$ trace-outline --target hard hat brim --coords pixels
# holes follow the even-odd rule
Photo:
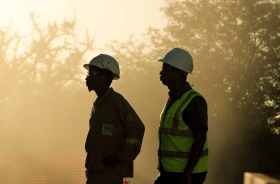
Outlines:
[[[113,73],[114,77],[113,80],[116,80],[120,78],[120,76]],[[90,64],[84,64],[83,67],[88,70],[89,70]]]
[[[183,71],[185,75],[190,74],[192,74],[192,72],[190,72],[184,71],[177,67],[178,66],[173,66],[173,65],[164,60],[164,58],[160,59],[158,59],[158,61],[163,62],[169,65],[182,71],[182,73]]]
[[[88,70],[89,70],[89,66],[91,65],[88,64],[84,64],[83,67]]]

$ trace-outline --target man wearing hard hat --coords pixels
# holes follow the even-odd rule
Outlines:
[[[208,125],[207,104],[203,96],[193,89],[187,81],[187,75],[193,71],[193,60],[190,54],[184,50],[179,48],[175,48],[170,51],[160,60],[162,63],[162,69],[160,73],[160,79],[163,84],[169,88],[169,99],[160,117],[159,138],[159,147],[158,151],[159,163],[159,175],[155,181],[155,184],[201,184],[205,181],[207,172],[208,152],[207,137]]]
[[[90,126],[86,141],[85,147],[87,154],[85,166],[86,170],[87,184],[123,184],[123,177],[133,177],[133,162],[139,153],[141,146],[145,128],[142,122],[134,110],[122,95],[114,91],[111,87],[112,80],[120,78],[120,72],[118,62],[112,57],[105,54],[101,54],[92,59],[88,64],[83,65],[88,71],[88,75],[86,78],[86,84],[89,91],[95,91],[97,98],[94,102],[89,123]]]

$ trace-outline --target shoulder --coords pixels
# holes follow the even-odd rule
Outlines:
[[[203,104],[207,105],[207,103],[205,99],[202,94],[197,91],[193,89],[192,88],[190,92],[193,94],[191,96],[193,97],[191,103],[196,103]]]
[[[112,89],[112,91],[110,97],[114,100],[119,102],[123,102],[121,101],[126,102],[127,102],[127,101],[122,94],[121,94],[117,92]]]
[[[115,104],[119,107],[126,108],[124,107],[128,108],[126,107],[131,107],[129,103],[123,95],[117,92],[112,89],[112,91],[110,97],[112,101],[114,101]]]
[[[207,111],[207,103],[205,99],[200,93],[193,89],[190,90],[192,91],[188,91],[189,93],[189,97],[187,97],[189,102],[186,104],[188,104],[186,108],[183,108],[186,110],[190,112],[190,113],[198,111]]]
[[[197,95],[197,97],[196,95],[190,103],[195,104],[197,104],[207,106],[207,103],[203,96]]]

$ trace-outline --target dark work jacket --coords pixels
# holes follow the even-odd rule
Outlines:
[[[97,99],[94,104],[90,120],[89,119],[90,127],[85,146],[87,154],[86,165],[87,170],[108,173],[113,173],[118,174],[124,177],[133,177],[133,160],[136,158],[140,151],[145,128],[144,125],[134,110],[123,96],[116,92],[110,87],[102,97]],[[118,156],[120,163],[111,167],[106,167],[101,163],[106,156]]]

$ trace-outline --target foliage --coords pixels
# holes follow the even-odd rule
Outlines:
[[[84,74],[82,65],[85,54],[93,48],[93,39],[86,33],[81,36],[77,30],[75,20],[64,20],[60,23],[57,22],[49,23],[45,26],[40,24],[35,14],[31,14],[32,29],[30,35],[21,36],[17,33],[13,33],[3,27],[0,30],[0,119],[1,159],[9,156],[22,155],[31,162],[40,157],[40,167],[45,170],[55,166],[50,164],[46,156],[57,155],[67,153],[68,156],[75,155],[84,153],[83,145],[86,134],[87,124],[91,103],[85,94],[87,92],[86,88],[83,84],[82,77]],[[9,176],[18,176],[18,171],[24,162],[22,159],[19,163],[15,158],[9,166],[0,164],[1,181],[6,181],[3,183],[30,183],[29,179],[36,175],[30,170],[20,173],[25,176],[12,178]],[[4,171],[10,167],[12,167],[8,174]],[[85,123],[81,127],[81,121]],[[77,136],[82,138],[77,140]]]
[[[266,3],[262,1],[241,1],[195,1],[171,1],[163,10],[169,19],[169,24],[165,27],[165,31],[162,37],[156,36],[164,39],[161,43],[167,43],[170,48],[170,39],[172,44],[187,48],[193,52],[197,61],[201,61],[198,66],[200,72],[208,84],[216,86],[221,90],[227,93],[228,99],[238,108],[247,114],[254,115],[258,114],[258,119],[255,123],[267,122],[271,118],[275,120],[280,111],[279,103],[280,99],[278,93],[280,89],[279,77],[280,73],[279,52],[279,25],[280,21],[279,16],[280,3]]]
[[[81,73],[76,73],[80,71],[80,65],[85,52],[92,48],[92,41],[87,34],[85,39],[80,41],[78,35],[75,31],[75,20],[64,20],[60,25],[56,22],[50,23],[45,27],[40,26],[36,19],[35,15],[31,13],[31,18],[33,27],[31,36],[25,38],[16,34],[14,35],[9,35],[7,31],[1,29],[1,74],[0,83],[7,83],[7,79],[10,83],[10,88],[5,88],[1,95],[0,99],[11,99],[13,95],[18,94],[20,90],[24,87],[28,89],[24,94],[40,94],[40,96],[46,96],[50,89],[55,90],[62,90],[68,87],[75,87],[80,86],[80,81]]]
[[[113,83],[116,89],[124,95],[135,108],[147,127],[143,147],[141,154],[149,164],[156,166],[157,126],[158,117],[167,97],[167,89],[160,83],[158,74],[161,66],[157,59],[163,57],[165,53],[174,47],[179,47],[189,50],[194,57],[195,67],[193,74],[189,76],[189,81],[206,97],[209,107],[210,172],[207,180],[211,183],[237,183],[242,181],[242,173],[246,171],[269,172],[279,171],[280,160],[278,158],[280,151],[279,139],[280,115],[280,83],[279,40],[280,6],[279,1],[249,0],[224,1],[220,0],[203,1],[183,0],[166,0],[166,4],[162,9],[169,23],[162,29],[149,28],[143,41],[136,40],[132,37],[124,43],[112,43],[109,47],[114,53],[121,66],[121,79]],[[43,26],[39,24],[35,15],[31,13],[31,19],[33,27],[32,32],[27,38],[17,34],[13,34],[7,29],[0,29],[0,140],[6,140],[1,145],[1,151],[5,153],[17,153],[19,149],[34,153],[37,152],[46,154],[46,151],[55,150],[62,152],[74,153],[84,149],[73,147],[78,140],[74,139],[72,133],[83,138],[87,131],[80,127],[80,122],[86,122],[91,105],[82,89],[82,80],[81,63],[86,52],[93,48],[92,39],[87,33],[82,38],[76,29],[74,20],[65,20],[60,23],[55,22]]]
[[[230,1],[215,0],[209,1],[175,0],[167,0],[162,10],[169,22],[163,29],[151,28],[147,31],[147,37],[138,48],[139,43],[119,44],[114,45],[115,48],[126,48],[126,52],[122,53],[115,49],[117,55],[127,61],[137,58],[141,63],[137,71],[147,71],[146,65],[142,64],[144,57],[150,67],[150,63],[163,55],[174,47],[180,47],[190,51],[194,58],[195,64],[195,70],[189,80],[205,95],[209,105],[210,147],[212,144],[212,159],[210,163],[210,171],[213,170],[208,181],[215,183],[241,182],[243,171],[275,172],[279,171],[280,161],[277,156],[280,152],[279,146],[280,114],[280,77],[279,47],[280,27],[280,5],[279,1],[244,0]],[[133,74],[137,80],[136,86],[149,83],[151,93],[146,98],[157,109],[159,105],[153,104],[153,97],[159,98],[161,93],[157,83],[143,77],[144,72],[138,72],[134,70]],[[149,69],[149,75],[158,69]],[[222,174],[227,167],[229,172]],[[143,53],[143,48],[149,52]]]

